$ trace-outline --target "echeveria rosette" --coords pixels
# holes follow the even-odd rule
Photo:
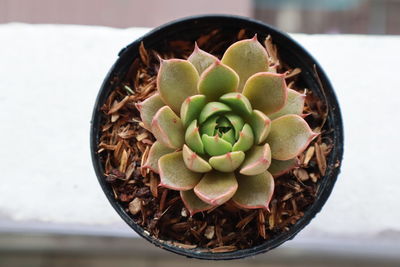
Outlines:
[[[236,42],[230,46],[220,60],[195,46],[193,53],[187,60],[177,59],[161,60],[157,81],[158,92],[141,103],[137,104],[145,128],[151,131],[157,140],[150,149],[148,158],[144,166],[160,174],[160,186],[180,191],[183,202],[192,215],[222,204],[231,199],[239,206],[247,209],[262,208],[267,209],[274,190],[274,177],[287,172],[297,165],[297,157],[309,144],[316,135],[301,116],[304,106],[304,95],[286,87],[284,75],[268,71],[268,56],[265,49],[255,38]]]

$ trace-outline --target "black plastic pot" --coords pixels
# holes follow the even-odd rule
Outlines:
[[[341,167],[334,167],[337,162],[341,163],[343,151],[343,128],[339,105],[330,82],[322,69],[313,57],[303,48],[286,34],[279,31],[261,22],[242,17],[217,15],[184,18],[164,25],[153,30],[121,50],[118,59],[106,77],[98,94],[94,107],[90,133],[91,141],[91,154],[94,167],[99,183],[111,204],[125,222],[142,237],[159,247],[184,256],[205,259],[226,260],[247,257],[268,251],[291,239],[313,219],[315,215],[319,212],[329,196],[332,190]],[[124,75],[135,58],[139,57],[139,46],[142,40],[147,48],[159,48],[165,40],[171,40],[182,39],[194,41],[202,34],[207,33],[214,28],[218,28],[227,31],[237,32],[241,29],[245,29],[249,32],[256,33],[262,38],[271,35],[273,42],[277,45],[280,55],[285,63],[291,66],[302,68],[301,79],[305,87],[311,90],[320,98],[325,100],[330,110],[327,121],[328,127],[333,130],[332,138],[334,147],[327,159],[328,168],[325,175],[321,180],[316,200],[308,209],[302,218],[286,232],[279,234],[272,239],[266,241],[262,244],[251,248],[232,252],[221,253],[199,252],[195,250],[185,249],[164,243],[145,232],[143,228],[135,223],[119,202],[115,200],[110,184],[105,181],[104,170],[100,158],[96,152],[100,136],[101,116],[100,108],[105,102],[113,88],[111,82],[114,76]]]

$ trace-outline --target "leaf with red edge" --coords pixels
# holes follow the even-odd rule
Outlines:
[[[244,175],[256,175],[262,173],[267,170],[271,163],[271,152],[269,144],[266,144],[262,146],[254,146],[250,151],[246,153],[246,158],[242,166],[241,167],[240,173]]]
[[[152,132],[156,139],[163,144],[168,147],[172,148],[177,149],[181,148],[184,143],[184,134],[185,134],[183,125],[180,119],[172,110],[169,106],[164,106],[156,113],[152,121]]]
[[[143,166],[144,168],[148,168],[157,173],[159,173],[158,165],[158,161],[163,155],[171,153],[175,151],[175,149],[172,149],[163,145],[163,144],[158,141],[157,141],[151,146],[148,157],[144,165]]]
[[[204,70],[208,68],[211,65],[219,59],[216,57],[204,51],[197,46],[197,43],[195,43],[195,47],[194,50],[190,56],[189,55],[188,61],[192,63],[195,67],[200,75],[202,74]]]
[[[209,159],[209,162],[212,167],[216,170],[222,172],[232,172],[239,167],[242,163],[245,157],[245,156],[244,152],[240,151],[236,151],[234,152],[229,152],[223,155],[219,156],[214,156]]]
[[[202,109],[203,109],[206,104],[206,97],[203,95],[195,95],[187,98],[182,104],[180,112],[180,116],[183,124],[186,128],[193,120],[198,119],[198,118]]]
[[[305,150],[310,143],[318,134],[313,132],[310,128],[306,121],[298,115],[290,114],[278,118],[272,121],[271,126],[271,130],[267,138],[267,143],[271,146],[272,159],[283,160],[288,160],[294,158],[298,155]]]
[[[253,110],[252,113],[249,118],[249,123],[252,128],[254,135],[254,141],[256,145],[263,143],[266,139],[269,133],[271,124],[271,121],[268,116],[267,116],[262,112],[257,110]]]
[[[278,177],[282,175],[299,166],[299,162],[298,158],[295,158],[287,160],[284,161],[272,159],[271,164],[268,169],[268,170],[273,176],[274,177]]]
[[[284,107],[277,112],[275,113],[269,114],[268,117],[272,120],[273,120],[279,117],[289,114],[294,114],[301,115],[303,111],[304,108],[305,98],[307,96],[289,88],[288,91],[287,101]]]
[[[198,73],[196,69],[189,61],[178,59],[171,59],[169,60],[161,60],[160,67],[157,78],[157,85],[158,91],[161,97],[166,104],[177,114],[179,114],[181,106],[184,101],[187,97],[198,94],[197,85],[199,77]]]
[[[154,94],[154,95],[148,98],[142,102],[136,104],[136,108],[139,110],[142,122],[143,122],[145,128],[151,131],[151,123],[154,116],[160,108],[166,105],[162,100],[159,94]]]
[[[194,152],[188,147],[188,146],[184,145],[182,150],[183,154],[183,158],[187,168],[194,172],[203,173],[211,171],[212,169],[209,163]]]
[[[199,212],[205,211],[210,209],[214,206],[208,204],[204,202],[199,198],[197,196],[194,192],[193,190],[188,190],[186,191],[180,191],[180,195],[183,202],[185,206],[189,212],[191,216]]]
[[[158,162],[158,165],[160,173],[160,186],[161,186],[175,190],[189,190],[193,188],[197,185],[201,178],[203,174],[191,171],[187,168],[185,163],[183,159],[182,151],[167,154],[161,157]]]
[[[271,174],[267,171],[260,174],[252,176],[246,176],[240,175],[237,177],[238,185],[238,189],[232,199],[238,206],[244,208],[248,209],[252,209],[261,208],[269,210],[269,203],[272,198],[274,190],[274,180]]]
[[[206,174],[204,176],[199,183],[195,186],[194,191],[197,196],[203,201],[211,205],[216,206],[220,205],[224,203],[230,199],[235,193],[237,189],[238,185],[234,173],[225,173],[213,171]]]

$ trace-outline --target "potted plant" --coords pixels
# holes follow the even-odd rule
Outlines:
[[[340,169],[343,150],[343,134],[340,110],[332,87],[320,66],[305,50],[288,36],[265,24],[247,18],[232,16],[197,16],[176,21],[155,29],[122,50],[101,87],[94,109],[91,127],[91,149],[94,168],[102,189],[117,212],[138,234],[157,246],[182,255],[204,259],[232,259],[246,257],[267,251],[294,237],[320,210],[330,194]]]

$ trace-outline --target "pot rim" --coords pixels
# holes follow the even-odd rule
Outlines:
[[[135,40],[119,52],[118,58],[106,76],[97,95],[92,115],[90,133],[90,147],[93,166],[98,180],[102,189],[110,203],[124,221],[139,235],[155,245],[172,252],[192,258],[215,260],[225,260],[243,258],[266,252],[280,245],[286,241],[290,240],[310,222],[321,209],[330,195],[339,173],[343,154],[343,124],[339,104],[332,86],[323,70],[315,59],[299,44],[286,34],[265,23],[250,18],[234,15],[226,15],[213,14],[209,15],[203,15],[191,16],[171,21],[155,28],[141,37]],[[340,162],[339,167],[333,167],[327,170],[325,176],[321,179],[324,183],[320,192],[312,205],[306,210],[304,214],[295,224],[291,226],[289,232],[282,232],[273,238],[268,240],[257,246],[245,249],[222,253],[200,252],[175,246],[153,237],[133,220],[119,203],[115,199],[110,186],[105,180],[103,168],[97,153],[97,149],[99,137],[99,128],[101,120],[99,109],[108,95],[108,93],[112,91],[110,81],[124,66],[124,61],[133,53],[137,53],[137,49],[139,44],[178,27],[184,27],[185,24],[199,25],[212,21],[216,21],[225,26],[228,22],[234,22],[240,24],[244,28],[253,30],[279,37],[282,42],[289,43],[286,47],[303,60],[313,64],[318,75],[311,73],[307,73],[308,80],[304,77],[305,80],[316,83],[320,81],[322,86],[321,91],[324,94],[326,103],[329,107],[331,113],[328,120],[332,120],[332,126],[335,132],[333,141],[334,147],[329,156],[331,162]]]

